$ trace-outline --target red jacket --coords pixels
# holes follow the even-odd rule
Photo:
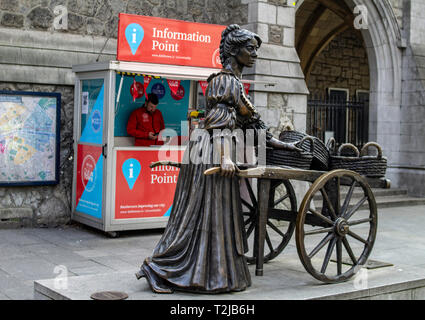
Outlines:
[[[161,111],[160,112],[157,108],[152,115],[149,113],[145,107],[141,107],[132,112],[129,118],[127,125],[127,133],[130,135],[135,137],[135,146],[163,145],[163,141],[157,140],[159,139],[153,140],[149,139],[149,132],[158,133],[165,128],[164,122]]]

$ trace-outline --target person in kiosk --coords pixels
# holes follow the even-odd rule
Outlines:
[[[127,133],[135,138],[135,146],[140,146],[163,145],[163,141],[158,139],[159,134],[165,127],[163,117],[161,111],[156,109],[159,102],[158,96],[154,93],[149,93],[146,101],[142,107],[137,109],[131,113],[127,125]]]

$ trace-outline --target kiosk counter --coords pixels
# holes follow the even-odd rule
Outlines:
[[[171,166],[161,166],[150,168],[151,163],[157,161],[181,161],[191,128],[187,118],[195,110],[202,109],[203,95],[199,82],[205,81],[210,74],[220,70],[216,69],[119,61],[109,61],[83,65],[72,66],[76,76],[75,90],[74,133],[74,165],[72,209],[72,216],[74,220],[104,231],[115,237],[117,231],[160,228],[165,227],[172,207],[179,169]],[[146,93],[157,93],[159,100],[158,108],[163,116],[166,129],[159,136],[166,143],[162,146],[134,147],[134,138],[127,134],[126,127],[128,119],[132,111],[142,106],[145,101]]]

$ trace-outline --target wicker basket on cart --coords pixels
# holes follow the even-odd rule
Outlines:
[[[310,136],[304,133],[296,131],[288,130],[283,130],[279,136],[279,140],[289,143],[295,142],[300,140],[306,137],[311,137],[313,144],[313,157],[311,165],[309,169],[316,170],[322,170],[326,171],[329,167],[329,157],[330,155],[328,150],[324,143],[318,138],[313,136]],[[311,150],[310,141],[306,142],[301,148],[306,152],[310,152],[308,151]]]
[[[300,169],[309,170],[313,159],[314,146],[312,137],[304,137],[305,139],[299,145],[299,147],[304,150],[301,152],[293,151],[282,149],[275,149],[267,147],[266,150],[266,161],[267,165],[278,166],[287,166],[296,168]],[[309,145],[309,151],[304,151],[305,145]]]
[[[382,149],[378,143],[374,142],[368,142],[364,146],[359,153],[358,148],[349,143],[343,144],[340,146],[337,152],[337,155],[331,155],[330,160],[330,170],[339,169],[346,169],[354,171],[362,175],[376,178],[385,176],[387,165],[387,158],[382,156]],[[372,146],[376,148],[379,153],[375,156],[370,156],[367,154],[368,148]],[[354,155],[346,156],[341,155],[344,149],[348,149],[355,153]]]

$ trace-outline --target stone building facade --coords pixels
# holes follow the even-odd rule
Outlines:
[[[344,0],[232,0],[226,1],[210,0],[0,0],[0,90],[58,92],[62,93],[61,122],[60,183],[55,186],[0,188],[0,218],[2,225],[11,226],[27,225],[50,226],[65,223],[70,220],[72,168],[72,135],[74,75],[71,70],[72,65],[115,59],[118,16],[119,12],[225,25],[236,23],[259,34],[263,41],[256,66],[245,72],[246,78],[257,81],[251,88],[250,94],[263,117],[276,134],[287,125],[301,131],[305,130],[308,93],[326,85],[322,81],[324,65],[343,43],[349,43],[358,48],[341,60],[359,61],[359,69],[354,61],[352,66],[333,70],[340,78],[334,81],[335,87],[347,77],[348,86],[367,88],[370,92],[370,109],[369,138],[382,144],[390,165],[388,174],[394,186],[407,187],[412,195],[425,196],[425,158],[424,129],[425,103],[423,98],[425,81],[425,3],[421,0]],[[347,29],[335,35],[317,51],[310,49],[301,54],[296,50],[301,30],[314,12],[308,5],[323,5],[321,19],[339,20],[332,15],[339,12],[341,2],[352,15],[357,5],[366,6],[368,15],[368,27],[356,33]],[[304,34],[307,49],[309,40],[320,41],[320,35],[327,32],[319,27],[314,33]],[[67,29],[56,28],[57,18],[66,13]],[[304,69],[312,51],[315,55],[311,61],[311,74]]]
[[[307,85],[311,95],[325,96],[327,88],[345,88],[349,90],[349,96],[354,98],[357,90],[369,91],[370,81],[367,53],[364,47],[363,40],[352,30],[348,30],[337,36],[320,54],[317,58],[313,68],[308,78],[306,78]]]

